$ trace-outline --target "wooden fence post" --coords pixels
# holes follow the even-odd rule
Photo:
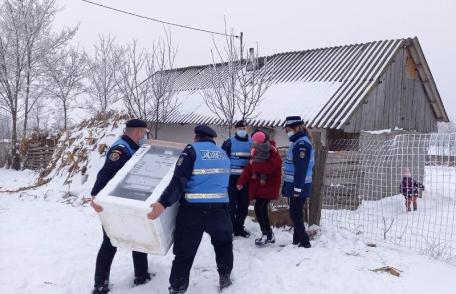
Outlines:
[[[309,206],[309,213],[308,222],[309,226],[316,224],[316,225],[320,225],[321,214],[323,194],[324,184],[324,174],[328,148],[325,146],[323,146],[320,140],[314,140],[314,147],[316,152],[315,157],[315,163],[313,172],[312,187]]]

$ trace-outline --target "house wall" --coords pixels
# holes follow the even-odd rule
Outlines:
[[[194,135],[193,131],[196,125],[192,124],[165,124],[160,130],[158,136],[158,140],[164,140],[177,142],[182,143],[189,143],[193,142]],[[278,147],[283,147],[288,146],[289,142],[288,138],[284,130],[280,127],[276,127],[267,129],[273,139],[275,140]],[[228,130],[223,127],[211,125],[212,128],[217,132],[218,136],[215,140],[218,145],[221,145],[223,141],[229,137]],[[317,133],[313,136],[320,137],[324,145],[326,141],[326,130],[322,129],[313,129],[312,132]]]
[[[394,57],[392,62],[381,76],[377,84],[369,93],[359,108],[353,115],[346,126],[344,126],[344,131],[350,133],[359,133],[364,130],[366,131],[401,128],[405,130],[410,130],[427,133],[437,131],[437,121],[431,107],[428,99],[424,90],[423,84],[418,75],[416,70],[416,66],[413,60],[409,55],[406,48],[401,48]]]
[[[193,142],[194,136],[194,129],[196,125],[190,124],[166,124],[159,130],[158,137],[159,140],[163,140],[176,142],[183,143],[189,143]],[[217,132],[218,136],[215,140],[217,144],[221,144],[226,138],[228,133],[224,128],[210,125]]]

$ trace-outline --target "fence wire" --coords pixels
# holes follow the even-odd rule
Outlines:
[[[330,149],[325,168],[323,195],[322,223],[330,223],[350,230],[370,240],[381,241],[406,247],[434,257],[452,262],[456,260],[456,134],[415,134],[385,135],[362,135],[359,140],[342,140],[330,142]]]

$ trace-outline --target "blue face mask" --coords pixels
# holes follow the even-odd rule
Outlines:
[[[147,135],[144,136],[144,137],[139,140],[138,145],[141,146],[147,143]]]
[[[247,131],[245,130],[239,130],[235,133],[240,137],[246,137],[247,135]]]

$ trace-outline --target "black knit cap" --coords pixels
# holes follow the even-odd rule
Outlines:
[[[147,128],[147,126],[146,122],[140,119],[131,119],[126,122],[126,127],[129,128]]]
[[[245,120],[241,120],[237,122],[236,121],[235,128],[246,127],[248,126],[247,122]]]
[[[292,127],[302,125],[304,124],[304,122],[301,118],[300,116],[288,116],[287,118],[286,116],[285,127]]]
[[[217,137],[217,134],[213,129],[206,125],[199,125],[195,127],[194,132],[196,135],[205,136],[213,138]]]

